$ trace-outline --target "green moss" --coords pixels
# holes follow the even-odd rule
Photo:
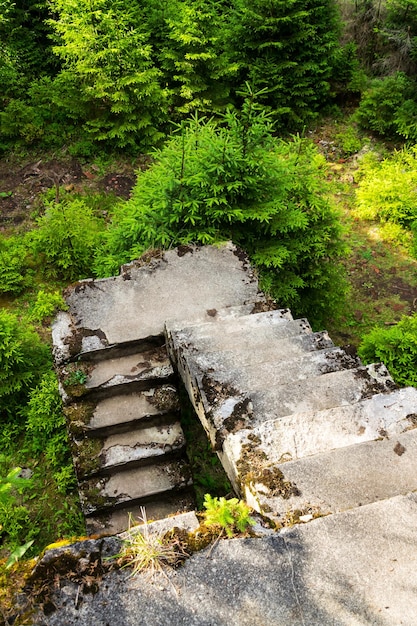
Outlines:
[[[95,473],[100,470],[101,466],[100,454],[102,450],[102,440],[98,439],[85,437],[81,442],[73,443],[72,448],[78,477],[81,479],[87,476]]]
[[[64,408],[64,413],[66,417],[69,431],[74,436],[79,436],[85,432],[94,414],[95,406],[93,403],[85,402],[74,403]]]

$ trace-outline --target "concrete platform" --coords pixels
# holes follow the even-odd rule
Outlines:
[[[263,296],[258,293],[258,283],[245,254],[229,243],[216,247],[211,246],[182,248],[160,253],[147,264],[143,262],[134,262],[122,268],[119,276],[100,280],[84,280],[69,288],[65,295],[69,310],[58,315],[52,329],[55,363],[60,364],[79,355],[92,354],[115,345],[144,340],[162,335],[166,321],[210,321],[217,310],[263,301]],[[198,285],[198,298],[193,290],[189,285]]]
[[[147,572],[131,579],[127,570],[111,572],[103,577],[95,594],[83,592],[78,583],[61,578],[59,587],[55,586],[52,598],[56,611],[46,614],[37,606],[32,619],[35,625],[50,626],[167,626],[182,624],[195,626],[416,626],[417,598],[414,573],[417,568],[417,499],[415,494],[394,498],[312,521],[263,538],[223,540],[188,559],[181,568],[150,580]],[[111,551],[111,543],[93,542],[92,559],[103,558]]]

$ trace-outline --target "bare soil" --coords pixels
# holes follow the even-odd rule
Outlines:
[[[146,166],[147,158],[138,159],[135,163],[116,161],[111,165],[114,169],[103,172],[96,164],[83,164],[74,159],[50,159],[46,158],[35,161],[18,162],[6,159],[0,160],[0,232],[8,231],[19,225],[24,227],[25,223],[30,223],[32,214],[37,209],[40,195],[51,189],[55,189],[56,199],[59,200],[60,188],[78,193],[95,192],[111,193],[118,197],[128,199],[136,178],[135,171]]]

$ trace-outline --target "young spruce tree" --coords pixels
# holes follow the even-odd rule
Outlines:
[[[245,100],[240,114],[233,110],[227,112],[221,125],[211,120],[192,118],[188,125],[183,124],[163,149],[156,152],[153,166],[139,175],[131,200],[118,206],[106,236],[105,244],[96,259],[97,275],[110,275],[118,270],[119,265],[140,255],[150,248],[165,248],[182,243],[192,242],[206,244],[229,239],[246,249],[260,270],[264,286],[276,297],[280,304],[312,316],[319,324],[328,310],[330,300],[335,302],[343,291],[338,259],[343,253],[338,216],[327,200],[323,173],[324,161],[311,143],[298,138],[290,143],[273,138],[270,116],[255,102],[252,94]]]
[[[305,120],[312,117],[328,98],[332,53],[337,45],[339,21],[334,0],[235,0],[229,33],[231,40],[230,46],[234,51],[235,58],[242,66],[242,79],[249,82],[255,90],[267,89],[262,97],[262,103],[270,105],[281,128],[299,128]]]

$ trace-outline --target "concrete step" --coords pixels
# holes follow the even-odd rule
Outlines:
[[[252,353],[260,350],[288,337],[313,333],[307,320],[303,319],[297,320],[289,320],[279,311],[271,311],[263,313],[250,315],[217,323],[197,325],[180,330],[173,329],[167,325],[167,332],[168,344],[173,344],[174,349],[183,346],[189,351],[210,352],[222,350],[232,350],[241,353],[248,351]]]
[[[332,372],[282,385],[272,386],[268,383],[262,386],[262,379],[253,392],[250,388],[234,388],[231,382],[218,383],[214,378],[215,374],[211,372],[196,380],[196,385],[193,379],[187,381],[190,396],[193,400],[196,411],[215,449],[219,450],[228,434],[242,429],[253,428],[263,422],[299,413],[313,413],[340,406],[356,403],[377,393],[385,393],[396,387],[385,367],[380,364]]]
[[[268,353],[269,360],[265,360],[266,356],[261,352],[252,353],[250,363],[239,364],[236,368],[236,354],[225,352],[198,353],[187,355],[187,364],[190,371],[195,371],[194,377],[202,378],[205,372],[210,372],[210,377],[219,383],[230,384],[233,388],[246,389],[253,391],[267,387],[286,384],[324,374],[345,369],[351,369],[361,365],[359,358],[350,356],[340,348],[329,348],[322,350],[305,353],[301,356],[277,363],[274,354]]]
[[[245,490],[249,503],[256,501],[256,508],[278,522],[282,522],[295,511],[314,514],[323,514],[336,513],[417,490],[417,430],[415,429],[394,436],[348,446],[272,467],[263,471],[265,477],[254,487],[246,485]],[[268,477],[275,476],[274,488],[268,487]]]
[[[77,398],[91,396],[98,398],[110,397],[115,395],[148,389],[156,385],[170,382],[175,376],[165,348],[161,346],[152,350],[96,361],[86,361],[74,364],[68,364],[61,369],[60,378],[66,396],[65,400],[67,404]]]
[[[169,339],[168,350],[172,361],[182,375],[184,371],[184,365],[188,358],[204,354],[209,358],[220,353],[228,363],[233,363],[234,367],[240,366],[245,367],[253,363],[270,362],[282,363],[291,360],[303,357],[306,353],[318,351],[335,347],[327,332],[322,331],[314,333],[310,333],[281,338],[275,341],[270,340],[257,342],[255,336],[253,345],[250,341],[250,348],[244,343],[239,342],[231,347],[210,348],[206,349],[183,340],[178,333],[172,333]]]
[[[177,389],[172,384],[154,387],[140,392],[124,394],[102,399],[96,402],[86,400],[73,403],[64,409],[66,414],[68,427],[71,435],[76,438],[83,434],[93,437],[103,437],[141,427],[145,428],[152,425],[161,425],[175,421],[179,415],[180,407]]]
[[[417,390],[413,388],[405,388],[382,394],[377,394],[368,399],[352,404],[315,412],[297,413],[274,419],[228,435],[223,445],[222,460],[227,467],[228,475],[239,492],[247,481],[246,476],[256,470],[256,474],[260,476],[264,470],[282,469],[282,464],[338,449],[388,437],[394,438],[414,427],[416,423],[415,412],[417,405]]]
[[[110,511],[104,513],[86,517],[86,522],[87,534],[94,535],[114,535],[127,530],[133,523],[137,524],[141,522],[143,513],[142,509],[145,508],[148,522],[155,520],[162,520],[169,517],[196,510],[196,504],[194,494],[189,490],[184,490],[174,496],[164,496],[163,500],[148,501],[144,504],[128,505],[127,507]],[[178,526],[178,520],[175,520],[175,525]]]
[[[85,515],[94,515],[98,512],[104,512],[117,508],[125,508],[150,501],[158,500],[162,497],[168,496],[192,486],[192,480],[189,465],[182,459],[121,471],[113,475],[90,479],[79,483],[79,490],[82,509]]]
[[[177,455],[184,450],[185,444],[184,434],[179,421],[174,423],[132,430],[128,432],[115,434],[103,439],[85,437],[79,440],[73,440],[73,456],[79,481],[93,475],[114,474],[117,470],[144,465],[148,465],[167,455]]]
[[[157,337],[163,334],[165,321],[210,321],[212,311],[265,300],[259,295],[257,279],[246,258],[232,243],[219,246],[187,247],[188,251],[183,254],[181,248],[160,253],[146,262],[144,258],[123,267],[119,276],[98,280],[84,280],[70,287],[65,295],[69,311],[58,314],[52,329],[55,362],[60,365],[76,357],[95,353],[107,348],[130,342],[139,342],[149,337]],[[190,285],[198,286],[198,298],[194,290]]]

